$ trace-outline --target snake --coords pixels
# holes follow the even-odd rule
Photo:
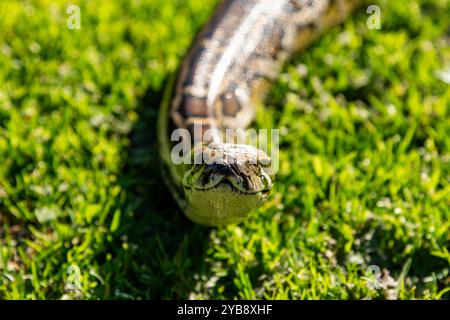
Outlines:
[[[162,175],[169,190],[185,215],[195,223],[208,226],[220,226],[239,223],[245,220],[264,203],[273,188],[275,174],[272,158],[263,150],[242,140],[242,133],[250,127],[254,121],[258,107],[262,105],[272,83],[288,60],[295,54],[305,48],[325,30],[344,21],[348,15],[360,5],[362,1],[352,0],[222,0],[217,6],[212,16],[198,33],[176,73],[170,77],[163,96],[158,119],[158,140]],[[241,133],[229,139],[224,138],[228,129]]]

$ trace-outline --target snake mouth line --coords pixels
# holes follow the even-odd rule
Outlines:
[[[212,189],[216,189],[219,191],[226,191],[223,189],[227,188],[230,191],[237,194],[248,195],[258,194],[260,193],[263,195],[267,195],[270,191],[270,189],[254,190],[256,191],[250,192],[245,192],[241,190],[236,187],[229,181],[225,179],[220,182],[219,183],[208,188],[196,188],[192,186],[183,186],[187,189],[192,189],[197,191],[206,192],[214,190]]]

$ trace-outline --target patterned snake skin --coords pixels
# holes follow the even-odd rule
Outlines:
[[[186,205],[182,189],[182,176],[186,171],[175,167],[168,155],[174,143],[169,140],[174,129],[181,128],[188,129],[193,138],[195,126],[201,125],[204,133],[207,129],[215,129],[222,132],[227,128],[244,129],[250,125],[255,115],[256,104],[261,102],[270,82],[277,76],[284,63],[296,52],[304,48],[324,30],[342,21],[361,2],[356,0],[225,0],[220,3],[213,16],[197,36],[181,67],[166,104],[161,113],[160,124],[160,142],[163,146],[161,152],[163,156],[166,178],[181,207],[185,209]],[[213,135],[208,142],[221,142],[217,135]],[[192,142],[200,142],[198,138]]]

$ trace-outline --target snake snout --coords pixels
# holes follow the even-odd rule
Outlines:
[[[195,164],[185,173],[183,182],[184,190],[187,201],[187,214],[193,220],[202,224],[212,225],[236,223],[246,219],[252,210],[258,208],[267,197],[273,182],[273,176],[268,165],[270,158],[262,151],[248,145],[211,144],[207,146],[202,146],[201,150],[203,161]],[[263,164],[261,158],[265,160]]]
[[[216,143],[208,146],[202,146],[201,150],[196,153],[202,157],[202,162],[196,164],[186,173],[183,186],[200,190],[205,190],[217,187],[221,184],[230,184],[232,192],[239,192],[248,194],[261,192],[266,193],[271,189],[273,177],[270,170],[271,159],[263,151],[249,145],[221,144]]]

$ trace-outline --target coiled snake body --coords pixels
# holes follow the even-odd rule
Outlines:
[[[355,8],[359,1],[351,0],[225,0],[218,6],[214,15],[197,36],[179,70],[177,78],[169,84],[162,105],[159,118],[159,142],[165,180],[181,208],[191,220],[204,225],[221,225],[241,222],[264,201],[273,185],[273,174],[271,170],[271,160],[265,152],[250,145],[224,142],[221,134],[227,129],[246,129],[252,122],[256,107],[264,97],[268,83],[275,78],[283,65],[292,54],[308,45],[321,31],[341,21]],[[189,154],[182,159],[191,159],[191,163],[174,159],[174,148],[180,140]]]

